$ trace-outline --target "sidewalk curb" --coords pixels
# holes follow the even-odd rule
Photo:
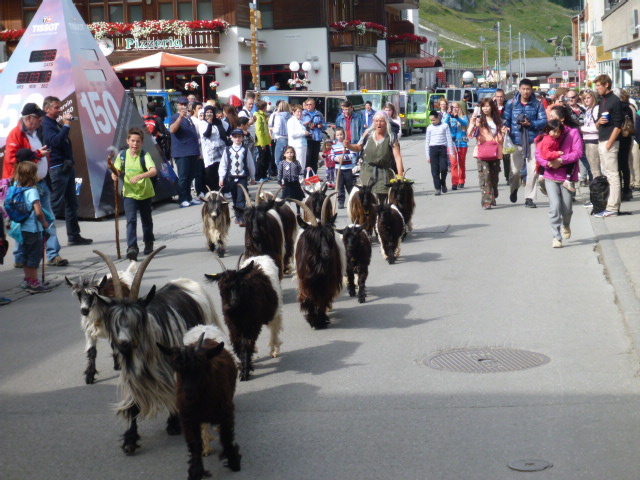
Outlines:
[[[594,219],[591,215],[591,224],[598,243],[597,252],[605,269],[605,274],[614,289],[615,301],[621,312],[627,331],[630,336],[636,356],[640,361],[640,300],[636,294],[631,277],[619,253],[605,220]]]

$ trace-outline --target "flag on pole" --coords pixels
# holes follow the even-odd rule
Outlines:
[[[444,47],[440,47],[442,48],[438,49],[438,53],[439,53],[443,51],[444,51]]]

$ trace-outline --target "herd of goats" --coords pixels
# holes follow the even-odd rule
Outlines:
[[[253,203],[245,188],[245,249],[235,270],[227,269],[219,258],[224,256],[231,222],[229,203],[219,192],[210,191],[202,207],[203,227],[208,246],[222,267],[221,273],[206,276],[207,280],[218,284],[221,298],[222,311],[233,353],[224,348],[226,337],[211,298],[198,282],[183,278],[171,281],[158,290],[154,285],[145,297],[138,296],[142,278],[149,263],[165,246],[156,249],[139,264],[132,262],[126,271],[120,271],[104,253],[95,251],[106,263],[111,273],[100,279],[81,277],[75,282],[65,278],[80,303],[88,362],[84,375],[87,384],[93,383],[97,372],[95,363],[97,338],[106,338],[112,346],[115,370],[120,370],[118,414],[127,419],[128,427],[123,436],[122,448],[126,454],[134,454],[138,446],[137,418],[155,416],[166,409],[170,413],[165,431],[172,436],[184,433],[189,453],[188,480],[197,480],[210,475],[204,468],[202,458],[211,452],[211,425],[218,426],[224,466],[239,472],[241,456],[234,440],[234,394],[239,370],[240,381],[249,380],[256,341],[264,324],[270,328],[270,355],[275,358],[280,353],[283,306],[281,280],[295,269],[300,307],[309,325],[315,329],[327,328],[330,322],[327,313],[342,289],[346,271],[349,296],[356,297],[355,274],[358,278],[358,302],[366,302],[365,284],[372,252],[371,239],[375,232],[385,259],[392,265],[399,254],[401,241],[411,229],[411,220],[415,206],[412,181],[397,176],[388,184],[389,194],[381,204],[370,185],[356,186],[350,194],[347,207],[351,224],[343,229],[335,228],[336,215],[325,183],[304,200],[277,199],[278,193],[263,192],[261,183]],[[294,202],[303,209],[303,216],[296,215],[286,200]]]

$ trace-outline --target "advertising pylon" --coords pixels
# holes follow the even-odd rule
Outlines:
[[[108,147],[126,148],[127,131],[134,126],[145,128],[144,122],[72,1],[68,0],[43,0],[0,77],[0,165],[4,158],[7,135],[20,121],[22,109],[25,103],[33,102],[42,107],[44,98],[50,96],[60,98],[63,112],[78,116],[78,121],[72,123],[70,137],[72,143],[79,191],[79,216],[83,218],[98,218],[114,213],[115,203],[113,183],[107,168]],[[145,136],[143,149],[150,153],[159,171],[172,168],[166,164],[159,148],[150,136]],[[156,188],[156,201],[173,195],[173,186],[160,174]]]

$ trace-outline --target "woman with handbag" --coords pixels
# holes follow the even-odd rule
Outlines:
[[[474,114],[471,120],[468,132],[469,138],[476,138],[478,143],[474,150],[473,156],[477,159],[479,182],[482,196],[481,200],[482,208],[488,210],[495,206],[498,195],[498,186],[501,160],[503,155],[502,148],[505,130],[499,111],[491,98],[486,97],[481,100],[479,115]]]
[[[556,160],[545,160],[540,149],[536,149],[536,158],[538,162],[545,169],[544,177],[547,194],[549,198],[549,210],[551,229],[553,237],[552,242],[552,248],[562,248],[562,239],[569,239],[571,235],[570,223],[572,216],[573,193],[562,186],[567,177],[568,166],[575,164],[582,158],[584,151],[584,145],[579,126],[572,118],[567,108],[563,106],[554,106],[550,109],[549,120],[558,120],[562,122],[565,131],[560,138],[560,150],[564,153]],[[578,181],[579,169],[574,167],[572,178],[573,182]]]

